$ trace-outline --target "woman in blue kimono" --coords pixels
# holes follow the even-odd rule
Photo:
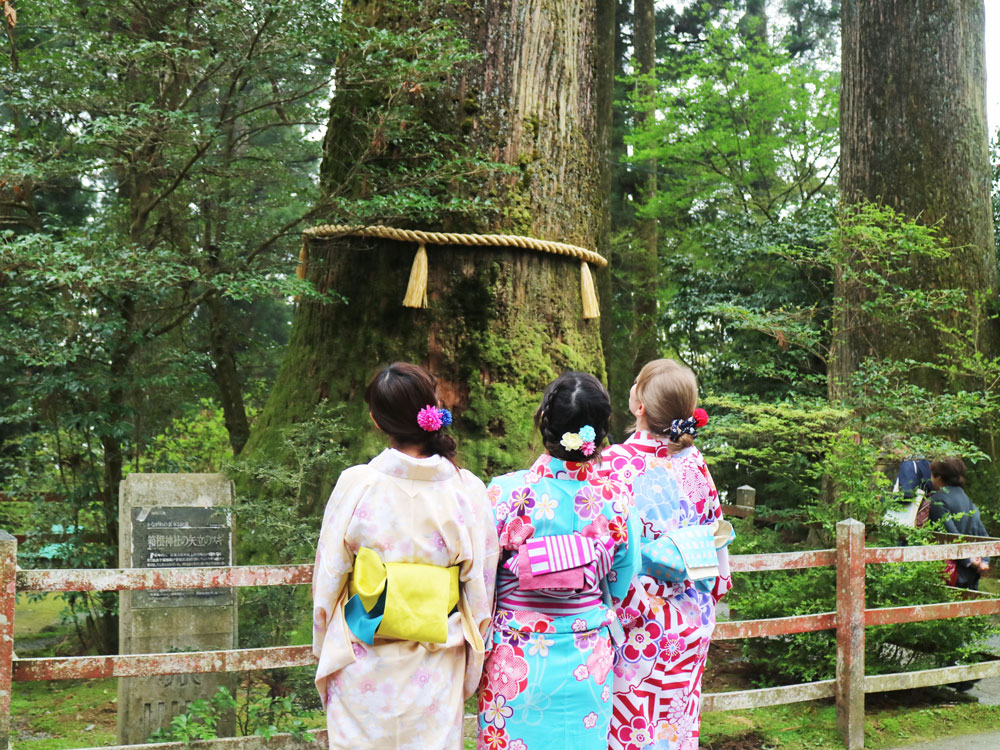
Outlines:
[[[500,539],[501,561],[497,579],[497,609],[479,696],[479,748],[486,750],[545,750],[571,746],[576,750],[606,750],[612,703],[613,629],[620,633],[616,617],[604,602],[624,595],[639,566],[639,546],[629,543],[633,535],[629,518],[630,496],[624,484],[598,476],[593,463],[607,434],[611,407],[607,391],[595,377],[570,371],[549,385],[534,419],[546,450],[529,469],[496,477],[487,488]]]

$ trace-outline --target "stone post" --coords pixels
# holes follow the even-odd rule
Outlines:
[[[121,483],[119,502],[119,565],[123,568],[219,567],[233,565],[233,542],[231,512],[233,494],[232,483],[223,474],[133,474]],[[120,602],[120,648],[121,654],[230,649],[237,648],[237,608],[234,588],[158,591],[122,591]],[[168,727],[173,716],[184,712],[194,700],[211,698],[222,685],[235,695],[236,675],[227,673],[213,673],[120,678],[118,688],[118,743],[123,744],[143,744],[154,730]],[[220,737],[235,734],[235,715],[231,712],[220,717],[217,730]]]

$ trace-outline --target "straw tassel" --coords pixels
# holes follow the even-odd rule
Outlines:
[[[427,284],[428,264],[427,255],[424,243],[420,243],[411,268],[407,289],[402,305],[413,308],[427,308]]]
[[[308,260],[308,239],[304,236],[300,252],[296,272],[297,278],[300,280],[304,280],[307,274]],[[293,300],[297,305],[301,300],[301,295],[295,295],[294,300]]]
[[[308,241],[304,237],[303,241],[298,259],[297,272],[297,278],[301,280],[306,278],[308,263]]]
[[[581,286],[582,298],[583,318],[588,319],[600,318],[600,310],[590,269],[587,262],[583,261],[581,267]]]

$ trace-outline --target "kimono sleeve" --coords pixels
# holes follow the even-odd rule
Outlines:
[[[329,677],[355,660],[343,611],[347,598],[347,585],[355,557],[345,540],[357,505],[362,495],[367,466],[355,466],[342,473],[327,503],[318,544],[312,584],[313,614],[313,654],[319,661],[315,681],[325,707],[327,682]]]
[[[729,545],[718,550],[718,562],[719,574],[716,578],[710,594],[716,603],[732,588],[732,580],[729,556]],[[707,465],[699,453],[699,467],[710,490],[709,499],[709,506],[705,511],[705,518],[709,524],[722,519],[721,504],[715,484]]]
[[[495,583],[499,551],[497,535],[485,487],[481,481],[469,472],[463,470],[462,475],[465,505],[472,517],[466,520],[467,535],[463,536],[463,545],[460,578],[462,589],[460,603],[465,631],[466,664],[463,691],[463,696],[466,700],[475,693],[479,683],[490,633],[494,604]]]
[[[639,522],[639,515],[630,505],[630,494],[622,484],[622,503],[626,517],[626,539],[618,545],[614,557],[611,571],[608,576],[609,591],[614,600],[622,600],[628,592],[632,581],[639,572],[641,567],[641,528]]]

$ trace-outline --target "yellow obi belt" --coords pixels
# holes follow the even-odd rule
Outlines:
[[[347,625],[360,641],[372,645],[375,637],[422,642],[443,643],[447,640],[449,615],[459,601],[459,566],[445,567],[415,563],[384,563],[373,549],[361,547],[356,557],[348,589],[350,597],[344,609]]]

